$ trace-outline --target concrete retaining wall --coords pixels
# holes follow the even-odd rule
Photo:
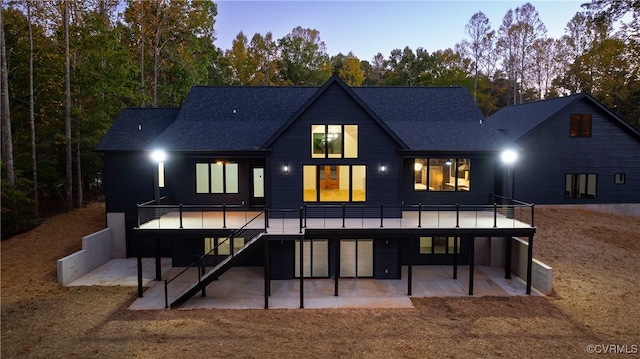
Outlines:
[[[504,267],[506,261],[505,256],[506,245],[505,238],[500,237],[486,238],[477,237],[475,240],[475,248],[474,255],[475,263],[479,265],[485,265],[493,267]],[[550,295],[552,292],[553,269],[547,265],[534,258],[532,265],[532,287],[546,295]],[[528,243],[521,239],[513,237],[512,242],[512,259],[511,272],[522,279],[526,281],[527,269]]]
[[[109,213],[107,216],[107,228],[86,236],[82,238],[82,250],[65,257],[57,261],[57,272],[58,282],[65,286],[97,268],[114,258],[126,258],[124,213]]]
[[[532,287],[546,295],[552,294],[553,286],[553,269],[549,266],[541,262],[534,258],[532,262]],[[512,247],[512,261],[511,272],[526,281],[527,272],[528,243],[522,239],[514,237]]]
[[[83,249],[66,257],[59,259],[57,263],[58,281],[61,285],[66,285],[95,269],[109,261],[112,257],[112,230],[107,228],[87,236],[83,237],[82,242]]]

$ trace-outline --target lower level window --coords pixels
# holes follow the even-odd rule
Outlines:
[[[362,202],[366,201],[366,166],[362,165],[305,165],[303,168],[303,200],[306,202]]]
[[[596,198],[597,184],[597,174],[590,173],[592,174],[566,174],[565,179],[565,198]]]
[[[460,237],[420,237],[420,245],[419,254],[449,254],[460,253]]]
[[[237,253],[244,245],[245,239],[243,238],[204,238],[204,253],[207,254],[212,255],[216,254],[216,249],[218,255],[231,255],[231,249],[233,246],[233,254]]]

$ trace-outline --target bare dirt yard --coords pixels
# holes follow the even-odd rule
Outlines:
[[[112,287],[61,287],[56,281],[56,260],[81,249],[81,237],[104,227],[104,204],[93,204],[81,210],[55,217],[35,229],[1,242],[1,358],[165,358],[339,358],[486,358],[490,357],[581,358],[613,351],[639,355],[640,337],[640,219],[583,211],[545,208],[536,210],[537,234],[535,238],[534,257],[554,267],[554,295],[547,297],[503,297],[413,298],[414,309],[188,310],[131,311],[126,308],[136,299],[136,288]]]

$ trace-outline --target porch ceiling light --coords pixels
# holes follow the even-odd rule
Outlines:
[[[155,162],[163,162],[166,160],[167,156],[166,152],[163,150],[153,150],[150,154],[150,158]]]
[[[509,165],[515,163],[518,157],[518,153],[516,151],[509,149],[507,149],[502,152],[500,156],[501,159],[504,163]]]

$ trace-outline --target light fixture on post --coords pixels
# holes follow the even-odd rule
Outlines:
[[[502,161],[507,167],[507,191],[506,195],[507,199],[507,218],[513,218],[514,214],[514,208],[512,207],[513,197],[514,196],[513,191],[514,183],[513,166],[517,160],[518,156],[517,152],[511,149],[506,149],[501,153],[500,157]]]
[[[164,161],[167,159],[167,153],[163,150],[158,149],[152,151],[149,156],[153,161],[157,164],[154,170],[154,182],[155,200],[156,204],[159,204],[160,197],[159,192],[160,184],[160,180],[159,176],[160,168],[163,168]]]

